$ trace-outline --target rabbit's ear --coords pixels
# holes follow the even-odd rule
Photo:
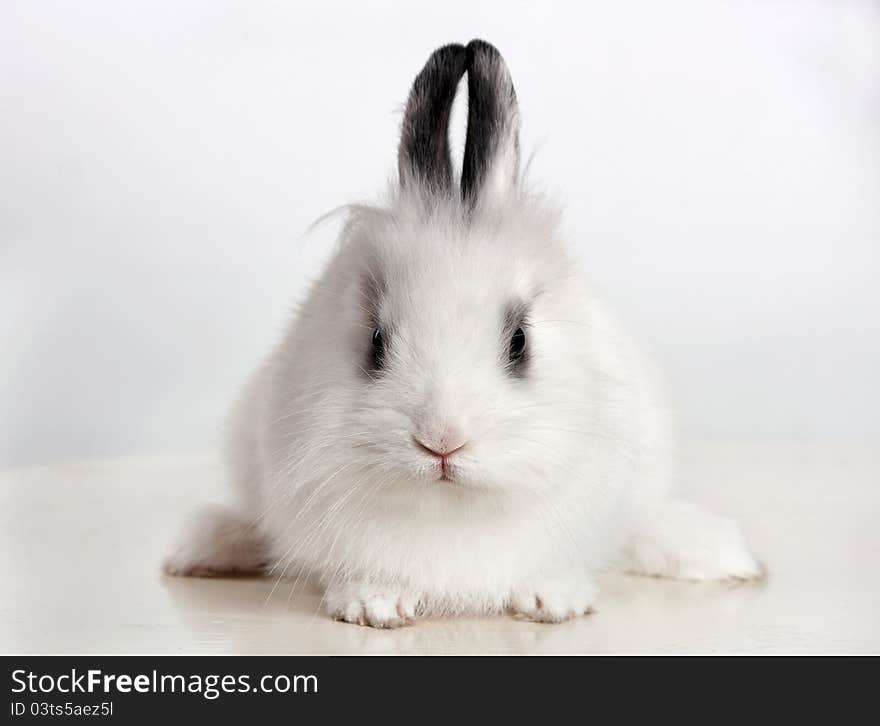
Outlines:
[[[458,84],[466,70],[467,54],[465,47],[459,44],[451,44],[435,50],[415,80],[409,95],[403,121],[398,157],[400,184],[407,188],[413,186],[430,193],[449,193],[452,185],[452,166],[449,147],[448,130],[451,111]]]
[[[463,198],[472,205],[503,200],[518,183],[519,165],[519,111],[512,80],[502,56],[494,46],[482,40],[472,40],[467,47],[468,101],[468,123],[461,183]]]

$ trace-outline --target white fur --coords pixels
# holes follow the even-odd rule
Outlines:
[[[760,570],[735,525],[691,506],[667,501],[671,461],[670,428],[642,357],[583,281],[558,232],[556,209],[515,180],[491,175],[491,198],[470,211],[454,196],[429,197],[415,189],[394,189],[385,207],[352,207],[337,253],[310,292],[283,340],[251,381],[234,414],[230,443],[232,471],[242,502],[233,513],[214,513],[195,527],[167,563],[170,573],[195,574],[266,567],[275,576],[314,572],[325,586],[326,612],[344,621],[394,627],[418,616],[511,611],[539,620],[558,621],[590,611],[596,594],[595,573],[617,558],[632,572],[700,579],[759,576]],[[529,303],[527,343],[531,359],[525,376],[517,380],[505,371],[504,311],[516,299]],[[387,366],[380,374],[365,371],[372,327],[367,292],[371,284],[384,286],[378,315],[389,340]],[[452,461],[454,481],[437,481],[437,463],[413,439],[467,442]]]

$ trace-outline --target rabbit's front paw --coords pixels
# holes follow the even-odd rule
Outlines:
[[[581,575],[576,575],[569,578],[547,579],[527,584],[516,589],[512,594],[509,608],[516,614],[538,622],[556,623],[565,621],[578,616],[591,613],[598,590],[591,580]]]
[[[395,628],[406,624],[415,617],[418,600],[415,596],[398,589],[359,583],[349,583],[342,585],[329,587],[324,597],[324,605],[327,612],[336,620],[379,628]]]

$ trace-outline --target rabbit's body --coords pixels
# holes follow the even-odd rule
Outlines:
[[[267,569],[276,574],[315,574],[324,585],[327,611],[343,620],[394,626],[418,614],[514,611],[549,621],[587,612],[595,598],[594,573],[616,559],[635,572],[696,578],[751,577],[760,573],[734,524],[668,498],[671,456],[670,428],[646,367],[636,349],[587,288],[559,236],[554,208],[524,189],[518,177],[518,114],[506,67],[491,46],[477,42],[438,50],[416,81],[407,110],[400,153],[401,182],[384,208],[353,207],[336,255],[308,295],[287,335],[248,387],[234,415],[230,444],[232,471],[239,488],[239,508],[205,514],[167,564],[170,571],[185,574]],[[468,71],[470,115],[460,194],[452,183],[445,132],[455,87],[464,70]]]

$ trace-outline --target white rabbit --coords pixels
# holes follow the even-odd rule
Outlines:
[[[672,445],[668,423],[638,352],[585,285],[557,229],[557,209],[524,186],[519,174],[518,107],[506,65],[495,48],[481,40],[437,49],[414,82],[405,113],[398,156],[399,178],[385,207],[351,207],[336,255],[308,295],[283,341],[256,374],[234,414],[230,445],[232,471],[240,496],[238,507],[202,513],[165,564],[168,573],[186,575],[256,572],[316,574],[324,589],[323,605],[330,616],[350,622],[391,628],[419,616],[509,611],[551,623],[589,612],[597,596],[596,572],[614,562],[630,572],[697,580],[759,577],[762,573],[735,523],[668,496]],[[447,129],[457,85],[467,71],[468,123],[460,186],[453,177]]]

